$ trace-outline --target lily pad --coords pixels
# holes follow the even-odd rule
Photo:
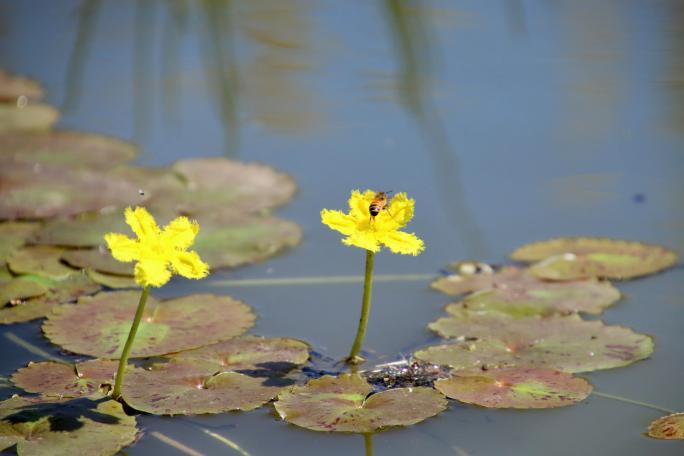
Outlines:
[[[39,296],[23,300],[21,294],[9,296],[9,301],[21,301],[15,304],[0,306],[0,324],[9,324],[23,322],[44,317],[58,304],[74,301],[81,296],[97,292],[101,287],[84,274],[80,272],[74,272],[65,279],[57,281],[38,276],[28,275],[15,278],[2,287],[8,286],[11,291],[14,281],[32,281],[47,288],[47,292]]]
[[[93,281],[112,289],[140,288],[141,286],[135,282],[134,278],[129,276],[124,276],[102,273],[88,268],[87,274]]]
[[[40,226],[36,223],[24,222],[6,222],[4,223],[0,223],[0,263],[5,263],[8,256],[13,252],[24,245],[27,238],[31,236],[34,231]]]
[[[36,103],[23,106],[15,104],[0,104],[0,133],[19,131],[38,131],[50,129],[57,121],[59,117],[59,113],[54,107],[44,104]]]
[[[4,70],[0,70],[0,102],[11,102],[16,103],[19,97],[25,97],[29,100],[37,100],[43,97],[44,93],[43,89],[38,82],[30,79],[12,74]]]
[[[592,277],[627,279],[655,273],[671,266],[677,261],[676,253],[661,246],[637,242],[598,238],[558,238],[522,246],[512,253],[511,257],[516,260],[530,262],[541,261],[530,268],[531,273],[541,278],[552,280],[568,280]]]
[[[38,393],[51,396],[74,397],[91,396],[101,394],[100,388],[102,384],[113,384],[119,362],[106,360],[89,360],[75,365],[53,362],[30,363],[27,367],[19,369],[12,375],[11,380],[15,386],[31,393]]]
[[[428,326],[444,337],[457,337],[462,342],[429,347],[416,352],[415,357],[424,361],[460,369],[506,367],[537,367],[550,368],[572,373],[625,366],[650,356],[654,347],[652,338],[620,326],[606,326],[600,321],[584,321],[578,315],[543,317],[538,316],[519,318],[497,314],[478,315],[465,313],[458,317],[443,318],[432,323]]]
[[[6,259],[10,270],[16,274],[31,274],[40,276],[55,280],[60,280],[64,279],[75,271],[60,261],[64,250],[60,248],[47,246],[26,246],[15,251]]]
[[[115,260],[107,249],[89,249],[67,250],[62,254],[61,259],[73,267],[78,268],[89,268],[104,273],[132,277],[134,267],[132,263],[125,263]]]
[[[472,273],[462,272],[460,267],[458,273],[445,276],[434,281],[431,285],[433,288],[450,295],[459,295],[509,284],[511,282],[515,283],[520,280],[523,275],[523,270],[513,267],[504,267],[498,270],[488,270]]]
[[[292,178],[265,165],[254,163],[246,163],[216,157],[212,158],[201,158],[177,161],[172,169],[181,176],[186,184],[180,191],[158,194],[150,200],[150,208],[161,208],[192,215],[214,211],[216,207],[227,208],[237,212],[259,212],[283,204],[291,199],[296,189],[296,185]]]
[[[684,413],[676,413],[659,418],[651,423],[648,428],[648,436],[659,439],[672,440],[679,440],[684,439]]]
[[[0,306],[11,305],[17,305],[29,298],[33,298],[44,295],[48,292],[48,286],[38,281],[32,280],[26,280],[19,277],[16,278],[0,285]]]
[[[443,393],[448,397],[463,402],[490,408],[536,409],[562,407],[574,404],[583,400],[590,394],[593,388],[585,379],[554,370],[533,368],[510,368],[468,372],[469,371],[455,372],[449,379],[441,379],[435,382],[435,388]]]
[[[67,167],[50,167],[28,166],[24,163],[0,167],[0,178],[4,184],[0,188],[0,219],[39,219],[60,216],[69,216],[85,212],[124,207],[139,203],[145,199],[139,195],[137,186],[131,182],[97,171]]]
[[[108,136],[69,131],[27,132],[16,131],[6,133],[0,136],[0,163],[6,164],[19,163],[51,167],[60,166],[88,168],[102,170],[110,170],[115,166],[127,162],[135,157],[137,150],[132,144]]]
[[[80,454],[95,455],[113,455],[122,448],[134,442],[137,433],[135,417],[127,416],[119,402],[106,399],[95,400],[87,398],[70,400],[42,397],[21,397],[17,396],[0,403],[0,451],[16,445],[18,455],[50,454],[55,456]]]
[[[197,294],[161,302],[154,298],[149,298],[130,357],[134,358],[162,355],[190,349],[226,340],[241,334],[253,325],[255,317],[248,305],[227,296],[219,296],[208,294]],[[61,306],[55,309],[43,325],[44,334],[54,343],[72,352],[101,358],[118,359],[129,332],[141,293],[134,291],[120,291],[100,294],[80,299],[77,306]]]
[[[391,389],[369,396],[373,389],[363,378],[356,374],[344,374],[339,377],[325,376],[311,381],[303,386],[295,386],[290,390],[279,395],[275,407],[281,418],[295,425],[316,431],[327,431],[366,433],[394,426],[404,426],[418,423],[445,410],[447,406],[447,402],[442,394],[429,387],[401,388]]]
[[[496,287],[477,292],[467,296],[462,302],[451,304],[446,308],[447,312],[454,313],[465,309],[482,312],[500,312],[520,316],[540,314],[584,312],[590,314],[599,314],[606,308],[620,299],[620,292],[609,283],[595,279],[561,282],[553,282],[543,281],[526,274],[517,279],[499,283]]]

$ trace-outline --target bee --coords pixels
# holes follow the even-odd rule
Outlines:
[[[369,206],[369,210],[371,221],[374,221],[376,216],[383,210],[388,210],[388,204],[390,200],[388,194],[393,191],[388,191],[386,192],[379,192],[375,194]]]

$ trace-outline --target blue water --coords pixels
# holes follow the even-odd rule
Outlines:
[[[321,208],[344,208],[351,188],[405,191],[416,200],[416,216],[410,227],[426,242],[427,250],[417,258],[380,254],[375,261],[377,274],[437,273],[449,262],[470,258],[502,263],[511,250],[522,243],[562,235],[597,235],[655,242],[684,251],[684,5],[676,1],[505,0],[497,1],[419,1],[245,0],[196,2],[0,0],[0,56],[3,67],[43,82],[48,102],[63,110],[58,127],[111,134],[140,144],[139,165],[162,166],[182,158],[218,155],[268,163],[292,175],[301,187],[295,199],[276,213],[303,226],[303,244],[284,255],[255,266],[213,274],[203,282],[177,281],[159,291],[159,297],[202,291],[230,294],[253,305],[260,317],[252,333],[302,338],[329,357],[342,358],[352,342],[360,304],[361,285],[230,286],[225,279],[361,274],[364,253],[341,245],[337,236],[318,221]],[[648,423],[663,412],[593,395],[578,406],[548,411],[496,411],[451,404],[447,412],[411,428],[391,430],[374,436],[375,454],[538,455],[606,454],[611,455],[682,454],[682,443],[657,441],[641,435]],[[618,285],[626,297],[601,318],[655,336],[657,347],[652,358],[631,367],[587,375],[598,391],[683,411],[681,337],[684,320],[684,269],[678,268],[664,274]],[[154,436],[158,431],[203,454],[239,454],[201,430],[205,428],[230,439],[251,455],[290,454],[363,454],[363,436],[313,433],[276,420],[269,406],[253,412],[183,418],[139,417],[145,435],[127,454],[183,454]],[[449,298],[428,289],[429,280],[377,284],[365,347],[376,356],[391,358],[435,339],[425,326],[440,315]],[[37,356],[4,341],[0,375],[7,375]],[[0,328],[3,335],[11,331],[55,354],[39,333],[39,323]]]

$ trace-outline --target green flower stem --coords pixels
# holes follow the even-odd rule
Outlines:
[[[364,433],[364,442],[365,456],[373,456],[374,452],[373,447],[373,434],[371,433]]]
[[[364,280],[364,287],[362,307],[362,311],[356,336],[349,356],[346,361],[350,364],[358,364],[363,362],[363,358],[360,357],[359,354],[365,335],[371,307],[371,297],[374,262],[374,252],[366,249],[365,277]]]
[[[135,339],[136,335],[144,310],[149,293],[149,285],[143,288],[132,326],[120,358],[114,388],[111,395],[113,399],[119,399],[121,395],[121,391],[126,368],[129,355]]]

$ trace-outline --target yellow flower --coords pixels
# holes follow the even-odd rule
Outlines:
[[[207,264],[203,262],[195,251],[187,251],[193,242],[199,230],[199,224],[184,217],[177,217],[161,230],[154,219],[145,208],[138,207],[134,209],[128,208],[124,211],[126,222],[137,236],[137,240],[131,239],[124,234],[114,233],[105,234],[105,240],[114,258],[122,262],[128,262],[137,261],[134,272],[136,282],[141,285],[160,287],[170,280],[172,272],[188,278],[199,279],[208,275],[209,270]]]
[[[349,200],[350,209],[348,214],[335,210],[325,209],[321,211],[322,223],[335,230],[347,236],[341,241],[345,244],[358,247],[375,252],[379,252],[381,243],[395,253],[416,255],[424,249],[424,242],[412,233],[408,233],[398,230],[407,224],[413,216],[415,200],[407,198],[406,193],[399,193],[392,197],[388,209],[382,211],[371,221],[369,207],[376,193],[368,189],[363,193],[354,189]]]

